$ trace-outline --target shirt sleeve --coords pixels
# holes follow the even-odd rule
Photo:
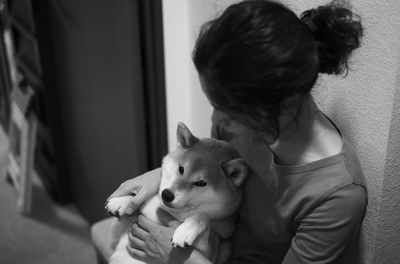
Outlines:
[[[360,228],[365,212],[367,201],[366,191],[363,187],[353,184],[343,188],[330,195],[326,200],[304,217],[300,221],[295,235],[291,242],[291,245],[282,263],[283,264],[314,264],[353,263],[346,258],[347,250],[352,242],[357,239]]]

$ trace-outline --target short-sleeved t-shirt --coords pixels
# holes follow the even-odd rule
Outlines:
[[[278,263],[291,264],[314,263],[322,264],[341,263],[357,264],[357,247],[361,224],[364,217],[367,203],[367,194],[365,182],[358,160],[347,140],[342,135],[343,143],[342,150],[339,154],[307,164],[294,166],[281,166],[275,163],[273,155],[262,137],[243,133],[237,133],[225,130],[223,122],[219,122],[218,112],[214,111],[212,136],[227,141],[236,148],[248,164],[251,169],[243,187],[243,198],[239,213],[239,217],[237,229],[233,239],[233,263],[262,263],[273,264]]]

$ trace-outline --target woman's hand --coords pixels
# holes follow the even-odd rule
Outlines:
[[[112,198],[130,195],[135,195],[134,199],[130,205],[131,210],[127,210],[131,213],[137,210],[142,204],[145,201],[156,194],[158,190],[161,178],[161,168],[156,169],[148,172],[132,179],[128,180],[121,184],[119,188],[107,198],[107,202]]]
[[[157,264],[160,263],[167,263],[170,261],[171,251],[179,250],[184,251],[184,249],[176,249],[172,247],[171,240],[176,228],[180,223],[177,221],[170,221],[168,227],[163,226],[153,222],[142,215],[139,215],[137,223],[133,225],[129,234],[129,245],[127,246],[127,250],[133,257],[141,260],[147,263]]]
[[[132,226],[131,232],[129,232],[129,243],[127,247],[127,250],[132,256],[149,264],[167,264],[165,263],[181,264],[185,263],[190,264],[212,264],[206,257],[192,247],[186,248],[177,248],[172,246],[171,242],[173,234],[180,223],[169,215],[163,211],[158,214],[162,223],[167,223],[168,227],[157,224],[148,219],[142,215],[139,215],[137,223]],[[211,231],[209,239],[210,248],[214,249],[219,246],[219,238],[217,234]]]

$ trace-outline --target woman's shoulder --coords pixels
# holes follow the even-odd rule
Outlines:
[[[361,224],[365,216],[368,203],[368,200],[366,191],[362,186],[354,184],[350,184],[330,194],[313,207],[306,211],[300,216],[299,214],[295,219],[297,223],[311,223],[308,221],[314,221],[314,224],[322,224],[321,221],[326,222],[326,227],[343,226],[350,226],[354,227]]]
[[[343,139],[344,143],[343,153],[344,155],[344,162],[347,170],[354,184],[358,185],[362,187],[367,191],[366,179],[365,179],[364,175],[359,158],[358,157],[352,143],[348,140],[345,138]]]
[[[346,186],[334,192],[325,199],[325,203],[330,203],[334,205],[333,207],[340,208],[340,210],[343,210],[343,213],[350,214],[355,211],[359,212],[360,210],[363,211],[366,206],[368,202],[367,193],[364,187],[357,184],[351,184]],[[358,213],[355,215],[359,215]]]

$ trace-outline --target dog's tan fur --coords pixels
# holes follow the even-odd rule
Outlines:
[[[180,123],[177,130],[178,142],[178,148],[164,157],[162,165],[162,175],[158,194],[145,203],[140,209],[140,213],[155,222],[165,225],[159,214],[161,209],[167,212],[181,223],[177,228],[172,239],[172,245],[180,247],[193,246],[201,252],[214,263],[224,263],[230,255],[228,240],[234,231],[235,213],[239,206],[241,199],[241,192],[240,187],[247,175],[247,166],[237,153],[228,143],[214,139],[199,139],[193,136],[189,130],[184,124]],[[115,251],[110,260],[111,264],[125,264],[144,263],[131,257],[125,249],[128,243],[127,230],[137,218],[137,214],[127,217],[126,209],[133,197],[120,197],[111,199],[106,207],[111,213],[123,217],[118,221],[114,221],[112,232],[114,239],[118,244]],[[211,230],[217,234],[221,240],[210,246],[209,237]],[[173,194],[173,200],[169,202],[162,198],[165,190]],[[206,186],[196,186],[200,181],[206,182]],[[178,169],[181,165],[183,170]]]

